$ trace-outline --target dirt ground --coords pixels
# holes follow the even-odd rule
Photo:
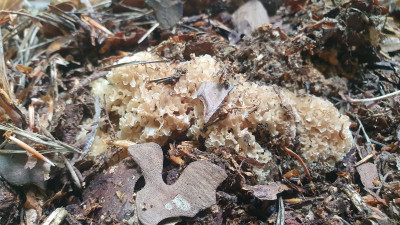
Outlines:
[[[336,1],[274,0],[247,1],[239,0],[163,0],[57,0],[49,3],[42,1],[3,0],[0,4],[1,45],[0,56],[0,224],[72,224],[345,224],[398,224],[400,220],[400,22],[400,11],[397,1]],[[340,140],[317,136],[306,144],[303,137],[311,132],[322,133],[326,132]],[[315,124],[302,129],[301,110],[311,109],[306,120],[316,120]],[[279,96],[251,104],[249,99],[258,99],[269,90]],[[256,123],[257,113],[276,110],[262,123]],[[149,100],[183,98],[176,102],[156,103],[146,108]],[[272,109],[260,109],[268,101],[277,101]],[[173,110],[153,119],[162,107]],[[315,114],[326,105],[333,113]],[[346,148],[339,153],[337,144],[347,141]],[[296,131],[285,125],[295,120]],[[304,98],[319,102],[311,107]],[[122,70],[121,81],[116,83],[117,72]],[[313,154],[305,152],[320,143]],[[200,67],[204,70],[197,75],[192,74]],[[142,94],[143,99],[135,100],[136,93]],[[249,149],[263,149],[254,154]],[[337,126],[333,125],[343,120],[347,122]],[[340,119],[328,117],[338,114]],[[206,71],[215,71],[209,77]],[[126,59],[141,59],[130,62]]]

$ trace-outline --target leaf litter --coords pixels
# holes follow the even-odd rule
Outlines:
[[[177,224],[276,224],[355,224],[359,223],[396,224],[400,218],[399,173],[399,74],[398,8],[393,2],[337,1],[310,2],[306,1],[173,1],[56,1],[44,8],[36,2],[6,1],[1,5],[0,98],[0,175],[0,224],[113,224],[157,223],[167,217],[183,216]],[[93,84],[110,78],[110,73],[119,68],[143,65],[148,71],[163,67],[158,64],[179,65],[176,69],[162,77],[147,78],[142,90],[164,86],[168,96],[179,96],[178,85],[192,75],[190,70],[183,70],[182,65],[204,55],[211,55],[221,67],[216,69],[212,83],[196,86],[193,95],[202,111],[187,123],[191,125],[204,119],[203,135],[188,135],[188,128],[174,130],[164,138],[145,141],[163,143],[162,147],[154,146],[139,154],[147,144],[131,137],[121,137],[122,118],[116,108],[108,108],[112,103],[92,93]],[[244,106],[251,89],[235,94],[243,81],[235,81],[239,75],[247,82],[260,86],[274,85],[275,94],[284,88],[301,97],[312,95],[332,102],[340,113],[351,118],[348,127],[337,127],[339,138],[344,138],[346,129],[351,133],[353,144],[330,166],[304,153],[303,131],[273,133],[273,123],[249,124],[251,117],[258,113],[260,103],[248,108],[227,106],[233,98],[241,99]],[[222,135],[223,145],[207,145],[203,138],[216,127],[242,115],[245,122],[239,130],[250,127],[239,139],[231,138],[232,130]],[[190,189],[210,180],[214,181],[212,188],[207,185],[207,204],[197,207],[201,202]],[[272,153],[267,163],[245,153],[254,142],[263,150]],[[118,61],[147,50],[161,57],[155,61]],[[285,120],[295,119],[297,111],[282,99],[277,105]],[[146,189],[166,189],[162,194],[173,193],[168,200],[146,193]],[[131,92],[121,87],[116,93],[122,96],[132,96]],[[258,5],[257,10],[240,12],[251,4]],[[260,183],[261,168],[269,168],[262,172],[268,179]],[[155,132],[152,126],[134,132]],[[154,186],[149,185],[148,179],[158,179]],[[152,166],[145,161],[151,159],[159,162]],[[26,153],[27,149],[34,149],[36,156]],[[235,141],[240,141],[240,148],[233,148]],[[253,18],[265,18],[260,24]],[[177,107],[189,100],[172,104]],[[197,206],[186,211],[188,205]],[[285,149],[292,151],[290,158]],[[273,25],[258,26],[267,22]],[[196,111],[190,108],[184,113]],[[154,202],[153,209],[147,204]],[[2,137],[7,132],[12,136]]]

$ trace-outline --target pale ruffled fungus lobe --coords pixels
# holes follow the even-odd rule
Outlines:
[[[241,153],[265,163],[271,159],[271,153],[266,149],[262,148],[255,138],[254,133],[259,124],[268,125],[270,136],[288,135],[299,139],[301,155],[306,162],[318,162],[324,165],[332,166],[338,160],[344,156],[351,146],[352,137],[349,129],[350,121],[348,117],[340,114],[333,104],[321,98],[309,95],[298,96],[290,91],[274,86],[258,85],[253,82],[246,81],[240,73],[227,80],[234,87],[227,96],[223,104],[226,109],[230,109],[225,118],[203,129],[204,125],[204,108],[202,102],[198,99],[197,93],[203,82],[219,82],[218,72],[222,66],[212,56],[204,55],[185,62],[173,62],[125,66],[114,68],[108,75],[106,79],[100,79],[92,84],[93,93],[99,96],[106,96],[107,110],[119,116],[118,133],[118,138],[131,140],[137,143],[155,142],[161,145],[165,144],[169,137],[177,134],[186,135],[193,139],[204,138],[206,147],[230,146]],[[123,59],[119,63],[134,61],[159,60],[158,56],[148,52],[141,52]],[[149,81],[171,76],[185,68],[187,72],[174,84],[158,83]]]

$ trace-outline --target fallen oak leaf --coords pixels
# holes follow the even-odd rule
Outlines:
[[[147,143],[143,144],[132,145],[128,150],[131,155],[141,168],[146,184],[144,188],[137,193],[136,206],[139,220],[144,224],[148,225],[157,224],[164,219],[174,217],[184,216],[189,217],[193,217],[201,210],[216,204],[216,189],[222,181],[226,179],[227,175],[223,169],[207,161],[197,161],[190,164],[183,172],[179,179],[173,185],[168,185],[164,183],[161,173],[163,168],[163,153],[161,147],[154,143]]]

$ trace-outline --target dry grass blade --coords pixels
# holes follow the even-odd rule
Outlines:
[[[49,23],[49,21],[45,19],[41,18],[37,16],[32,15],[28,13],[14,11],[6,10],[0,10],[0,13],[7,13],[19,15],[28,17],[45,23]]]
[[[36,142],[47,146],[59,152],[66,152],[64,151],[70,152],[81,153],[81,151],[80,150],[76,148],[59,141],[51,139],[51,138],[41,135],[23,130],[13,126],[9,124],[1,123],[0,124],[0,130],[7,131],[13,131],[13,133],[24,137],[34,142]]]
[[[2,88],[8,95],[12,100],[15,100],[15,96],[14,95],[10,89],[9,83],[8,81],[6,68],[4,56],[3,44],[3,40],[1,30],[0,28],[0,41],[1,39],[0,46],[0,88]]]
[[[7,149],[4,149],[0,148],[0,154],[24,154],[27,152],[24,150]],[[48,150],[43,150],[39,152],[44,155],[46,154],[55,153],[65,152],[68,153],[69,151],[61,149],[46,149]],[[9,140],[7,139],[6,139],[7,141]]]
[[[66,166],[70,173],[74,183],[76,184],[79,189],[83,188],[82,187],[81,183],[78,177],[71,164],[68,160],[63,154],[62,156],[63,160]]]
[[[18,34],[24,30],[32,24],[32,20],[24,20],[24,21],[15,26],[15,27],[12,31],[8,32],[5,33],[3,38],[3,42],[5,42],[9,40],[14,36]]]

